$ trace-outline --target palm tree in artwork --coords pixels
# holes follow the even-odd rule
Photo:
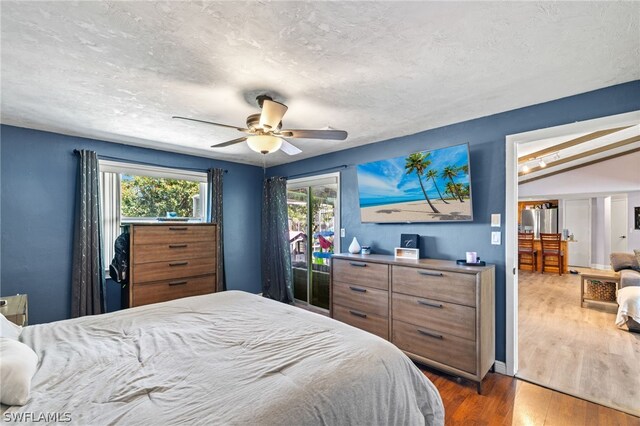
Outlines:
[[[431,208],[434,213],[440,213],[437,209],[432,203],[425,189],[422,181],[422,177],[431,162],[428,158],[429,154],[426,154],[418,152],[409,155],[406,159],[405,167],[406,171],[406,174],[411,174],[412,172],[416,172],[422,191],[427,202]]]
[[[441,193],[437,184],[436,179],[438,176],[438,171],[435,169],[429,169],[426,173],[425,175],[427,179],[427,180],[431,179],[438,193],[439,197],[445,204],[449,204],[443,197]]]
[[[449,195],[450,197],[455,199],[456,197],[454,191],[454,185],[449,182],[447,184],[446,182],[444,193]]]
[[[453,178],[457,176],[459,172],[459,168],[452,166],[446,166],[442,172],[441,177],[447,179],[447,178],[451,181],[446,186],[452,185],[451,189],[454,191],[453,194],[456,195],[460,202],[464,202],[453,179]]]
[[[469,168],[468,164],[466,164],[461,166],[457,169],[463,173],[468,175],[469,173]]]
[[[457,184],[455,185],[459,185],[459,192],[462,196],[464,198],[470,198],[470,185],[468,184]]]

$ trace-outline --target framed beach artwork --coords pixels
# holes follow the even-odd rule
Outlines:
[[[358,165],[357,172],[361,218],[363,223],[396,223],[421,222],[472,221],[473,217],[469,153],[468,143],[439,149],[422,151],[407,155]]]

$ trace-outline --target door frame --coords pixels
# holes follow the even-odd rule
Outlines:
[[[599,118],[509,135],[505,139],[506,146],[505,165],[505,262],[506,324],[506,375],[515,376],[518,370],[518,300],[517,241],[517,217],[518,185],[517,144],[561,136],[567,136],[578,133],[588,133],[607,127],[619,127],[636,124],[640,116],[640,110],[631,112]]]

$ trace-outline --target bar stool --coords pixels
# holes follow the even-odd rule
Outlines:
[[[562,275],[564,260],[564,254],[561,248],[561,234],[557,233],[553,234],[549,234],[541,233],[540,236],[542,256],[542,273],[544,273],[546,266],[557,267],[559,275]]]
[[[532,266],[532,271],[537,271],[537,251],[534,247],[534,233],[518,233],[518,269],[521,269],[521,265],[528,265]]]

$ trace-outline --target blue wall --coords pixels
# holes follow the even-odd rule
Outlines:
[[[490,213],[505,213],[505,135],[517,133],[636,110],[640,110],[640,80],[575,96],[427,131],[421,133],[342,151],[269,169],[267,174],[288,176],[345,164],[352,166],[341,172],[342,226],[348,230],[341,247],[346,247],[353,236],[357,236],[361,243],[371,245],[377,253],[390,253],[398,243],[400,232],[422,234],[423,256],[448,259],[461,258],[466,250],[478,251],[483,260],[496,264],[496,314],[497,330],[496,355],[499,360],[505,360],[505,263],[504,246],[490,245]],[[71,259],[77,160],[72,154],[73,149],[92,149],[103,155],[176,167],[198,168],[223,167],[230,171],[225,177],[224,209],[227,281],[229,288],[260,292],[260,258],[259,249],[261,185],[262,171],[256,167],[14,127],[2,126],[0,130],[1,156],[0,203],[0,290],[1,294],[28,293],[30,298],[30,323],[38,323],[67,318],[70,310]],[[381,225],[360,223],[355,169],[352,165],[466,142],[470,144],[474,221],[470,223],[400,224]],[[109,282],[108,301],[111,308],[117,307],[118,285]]]
[[[512,134],[636,110],[640,110],[640,80],[575,96],[447,126],[404,137],[397,138],[365,146],[337,152],[269,169],[268,175],[289,176],[346,164],[348,168],[341,172],[341,227],[346,228],[346,237],[341,240],[343,252],[355,235],[361,244],[371,245],[374,252],[388,254],[398,245],[401,233],[416,233],[421,235],[422,257],[452,259],[463,259],[465,251],[477,251],[482,259],[496,265],[496,358],[505,361],[505,254],[504,245],[496,246],[490,244],[490,213],[502,213],[503,225],[500,230],[504,232],[505,196],[505,136]],[[469,142],[470,147],[474,221],[470,223],[390,224],[362,224],[360,220],[355,164],[399,156],[422,150],[439,148]]]
[[[2,295],[25,293],[29,295],[31,324],[69,318],[73,226],[78,158],[71,153],[75,149],[91,149],[102,155],[178,168],[182,167],[204,169],[217,166],[229,170],[224,179],[224,230],[226,275],[228,288],[257,292],[261,291],[259,243],[262,170],[257,167],[141,148],[2,125],[0,129],[1,151],[1,169],[0,188],[2,201],[0,209],[1,252],[0,290]],[[107,301],[110,309],[116,309],[119,304],[119,285],[108,281]]]

